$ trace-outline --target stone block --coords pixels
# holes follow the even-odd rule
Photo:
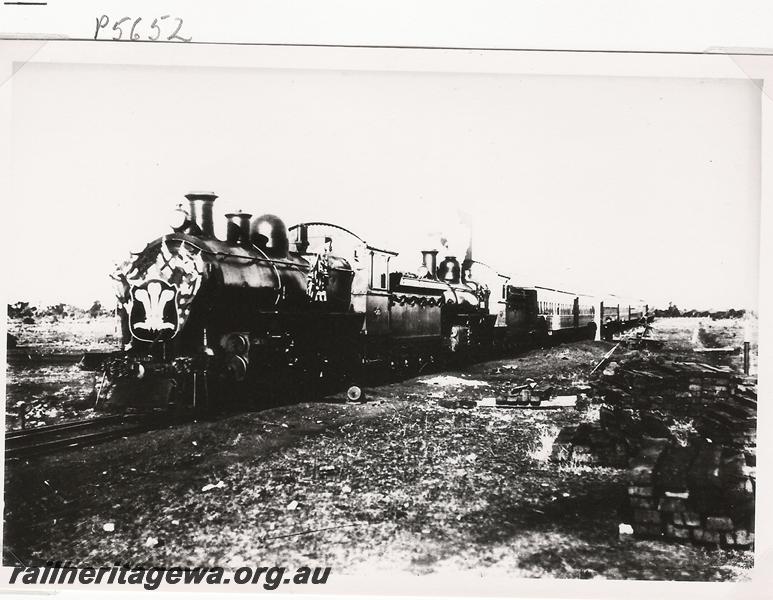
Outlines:
[[[662,511],[671,512],[682,512],[686,510],[686,502],[684,499],[680,498],[662,497],[658,504],[658,510]]]
[[[667,524],[665,528],[665,535],[673,539],[685,540],[689,540],[691,537],[691,532],[690,528],[676,526],[671,524]]]
[[[649,464],[639,464],[631,467],[629,474],[629,478],[631,483],[648,485],[652,483],[653,479],[653,470],[654,466]]]
[[[701,524],[701,517],[697,512],[687,511],[682,514],[682,518],[684,525],[692,527],[699,527]]]
[[[646,435],[642,437],[640,453],[637,457],[641,462],[654,465],[669,443],[668,437],[652,437]]]
[[[665,489],[671,491],[686,491],[688,487],[688,474],[695,455],[695,450],[691,447],[677,447],[670,448],[668,452],[664,454],[658,466],[656,477],[656,483]]]
[[[744,478],[744,479],[730,483],[725,486],[725,493],[727,497],[735,501],[738,501],[746,499],[753,499],[754,493],[754,487],[751,478]]]
[[[664,493],[665,497],[672,498],[680,498],[686,500],[689,498],[689,490],[683,491],[678,492],[672,491],[665,491]]]
[[[723,516],[710,516],[706,518],[706,529],[713,531],[732,531],[734,528],[733,520],[729,517]]]
[[[661,524],[661,514],[656,510],[638,509],[633,510],[634,515],[634,519],[637,523],[656,524]]]
[[[612,442],[607,446],[599,451],[599,457],[604,465],[619,468],[626,468],[628,465],[628,450],[626,445],[622,442]]]
[[[720,532],[715,531],[711,531],[704,529],[700,528],[696,528],[692,530],[693,539],[697,542],[701,543],[714,544],[719,544],[721,540]]]
[[[663,532],[660,525],[655,524],[651,524],[635,523],[633,526],[635,535],[642,537],[661,537]]]
[[[735,543],[740,546],[748,546],[754,543],[754,533],[747,530],[740,529],[735,532]]]
[[[737,528],[751,528],[754,520],[755,504],[753,497],[748,499],[739,501],[738,500],[729,502],[725,507],[726,515],[732,519]]]
[[[732,451],[726,453],[722,458],[720,468],[720,478],[724,485],[729,485],[745,478],[746,459],[742,451]]]
[[[689,470],[689,475],[688,479],[690,487],[719,486],[719,471],[721,456],[721,447],[717,444],[703,444],[698,450],[694,461]]]
[[[705,487],[691,490],[690,505],[691,509],[702,514],[722,514],[726,503],[725,497],[720,487],[707,486]]]
[[[662,439],[667,442],[670,435],[668,428],[660,418],[650,413],[645,412],[641,416],[641,420],[642,426],[647,435],[657,439]]]
[[[614,430],[619,429],[619,425],[617,417],[614,411],[608,407],[602,406],[599,411],[599,422],[603,429]]]
[[[630,506],[633,508],[654,509],[655,507],[655,503],[654,499],[650,498],[635,496],[630,496],[629,499]]]

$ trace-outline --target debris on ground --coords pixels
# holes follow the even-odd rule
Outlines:
[[[203,492],[207,492],[214,489],[222,489],[225,487],[225,483],[221,480],[216,484],[207,484],[201,488],[202,493]]]
[[[424,384],[428,385],[449,386],[461,386],[480,387],[490,385],[484,381],[464,379],[460,377],[447,375],[439,375],[430,378],[419,380]]]

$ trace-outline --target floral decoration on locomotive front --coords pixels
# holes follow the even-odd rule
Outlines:
[[[117,310],[121,323],[124,345],[130,349],[134,340],[150,343],[163,342],[173,339],[185,324],[189,316],[192,304],[201,286],[205,266],[200,250],[182,240],[163,237],[155,248],[151,246],[119,266],[113,278],[116,282]]]

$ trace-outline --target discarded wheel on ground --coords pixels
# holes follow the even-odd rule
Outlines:
[[[356,385],[351,385],[347,390],[346,395],[348,401],[353,402],[357,402],[363,400],[364,396],[362,389]]]

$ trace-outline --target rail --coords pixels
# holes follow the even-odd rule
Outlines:
[[[126,436],[147,431],[153,427],[150,420],[136,416],[108,416],[67,422],[59,424],[6,432],[5,460],[24,458],[93,445]]]

